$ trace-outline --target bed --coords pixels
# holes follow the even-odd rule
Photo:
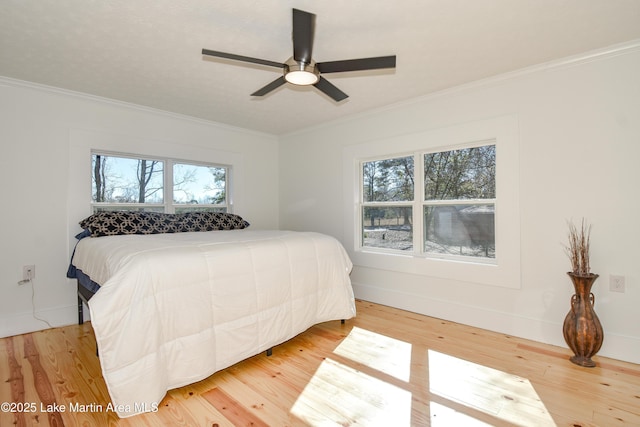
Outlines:
[[[349,276],[352,265],[342,245],[333,237],[311,232],[248,230],[246,221],[223,214],[214,214],[218,225],[202,227],[202,220],[194,226],[192,215],[130,213],[135,220],[128,219],[129,213],[101,213],[80,222],[84,229],[74,251],[67,276],[78,279],[79,294],[88,304],[103,374],[115,411],[123,418],[155,409],[168,390],[199,381],[218,371],[284,342],[320,322],[347,319],[355,317],[355,303]]]

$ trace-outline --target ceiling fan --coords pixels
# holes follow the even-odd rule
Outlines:
[[[283,75],[250,95],[253,96],[264,96],[287,82],[297,85],[312,85],[333,99],[337,102],[347,99],[348,95],[343,92],[323,77],[321,74],[354,71],[395,68],[396,64],[396,55],[367,58],[321,62],[316,63],[312,58],[312,53],[316,15],[293,8],[293,28],[292,32],[293,48],[293,56],[283,63],[206,49],[202,49],[202,55],[217,57],[274,67],[283,69]]]

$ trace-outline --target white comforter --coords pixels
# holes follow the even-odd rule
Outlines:
[[[206,232],[85,238],[79,242],[72,263],[102,286],[89,303],[92,324],[96,337],[103,374],[115,409],[121,418],[155,409],[168,390],[201,380],[217,371],[287,340],[320,322],[355,317],[355,304],[349,276],[352,264],[340,243],[330,236],[306,232],[233,230]]]

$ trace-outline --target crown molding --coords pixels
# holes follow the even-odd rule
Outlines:
[[[391,111],[430,101],[438,98],[465,91],[495,85],[501,82],[519,78],[544,71],[557,70],[633,53],[640,51],[640,39],[629,41],[559,59],[538,64],[467,83],[410,99],[398,102],[357,114],[352,115],[281,135],[279,137],[287,137],[329,127],[354,120],[367,118],[387,111]]]
[[[102,103],[164,116],[176,119],[189,121],[231,131],[278,139],[329,127],[342,123],[379,114],[386,111],[391,111],[468,90],[496,84],[505,81],[511,80],[539,72],[570,67],[640,51],[640,38],[630,41],[543,63],[486,78],[410,99],[391,104],[361,113],[348,116],[288,133],[277,135],[261,132],[182,114],[167,111],[141,105],[85,93],[7,77],[0,75],[0,85],[27,88],[60,95]]]
[[[255,135],[272,139],[277,139],[276,135],[235,126],[187,115],[154,108],[128,102],[72,90],[8,77],[0,75],[0,86],[17,87],[22,88],[84,100],[104,104],[108,104],[119,107],[153,114],[203,125],[210,126],[229,131]]]

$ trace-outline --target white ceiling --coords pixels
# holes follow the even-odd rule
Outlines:
[[[114,99],[278,135],[518,69],[640,38],[640,0],[324,0],[0,0],[0,75]],[[324,76],[351,97],[338,104],[312,87],[299,88],[287,84],[263,98],[250,97],[251,93],[280,76],[276,68],[202,57],[202,48],[282,62],[292,56],[291,25],[293,7],[317,14],[313,58],[318,62],[396,54],[397,69],[333,74]]]

